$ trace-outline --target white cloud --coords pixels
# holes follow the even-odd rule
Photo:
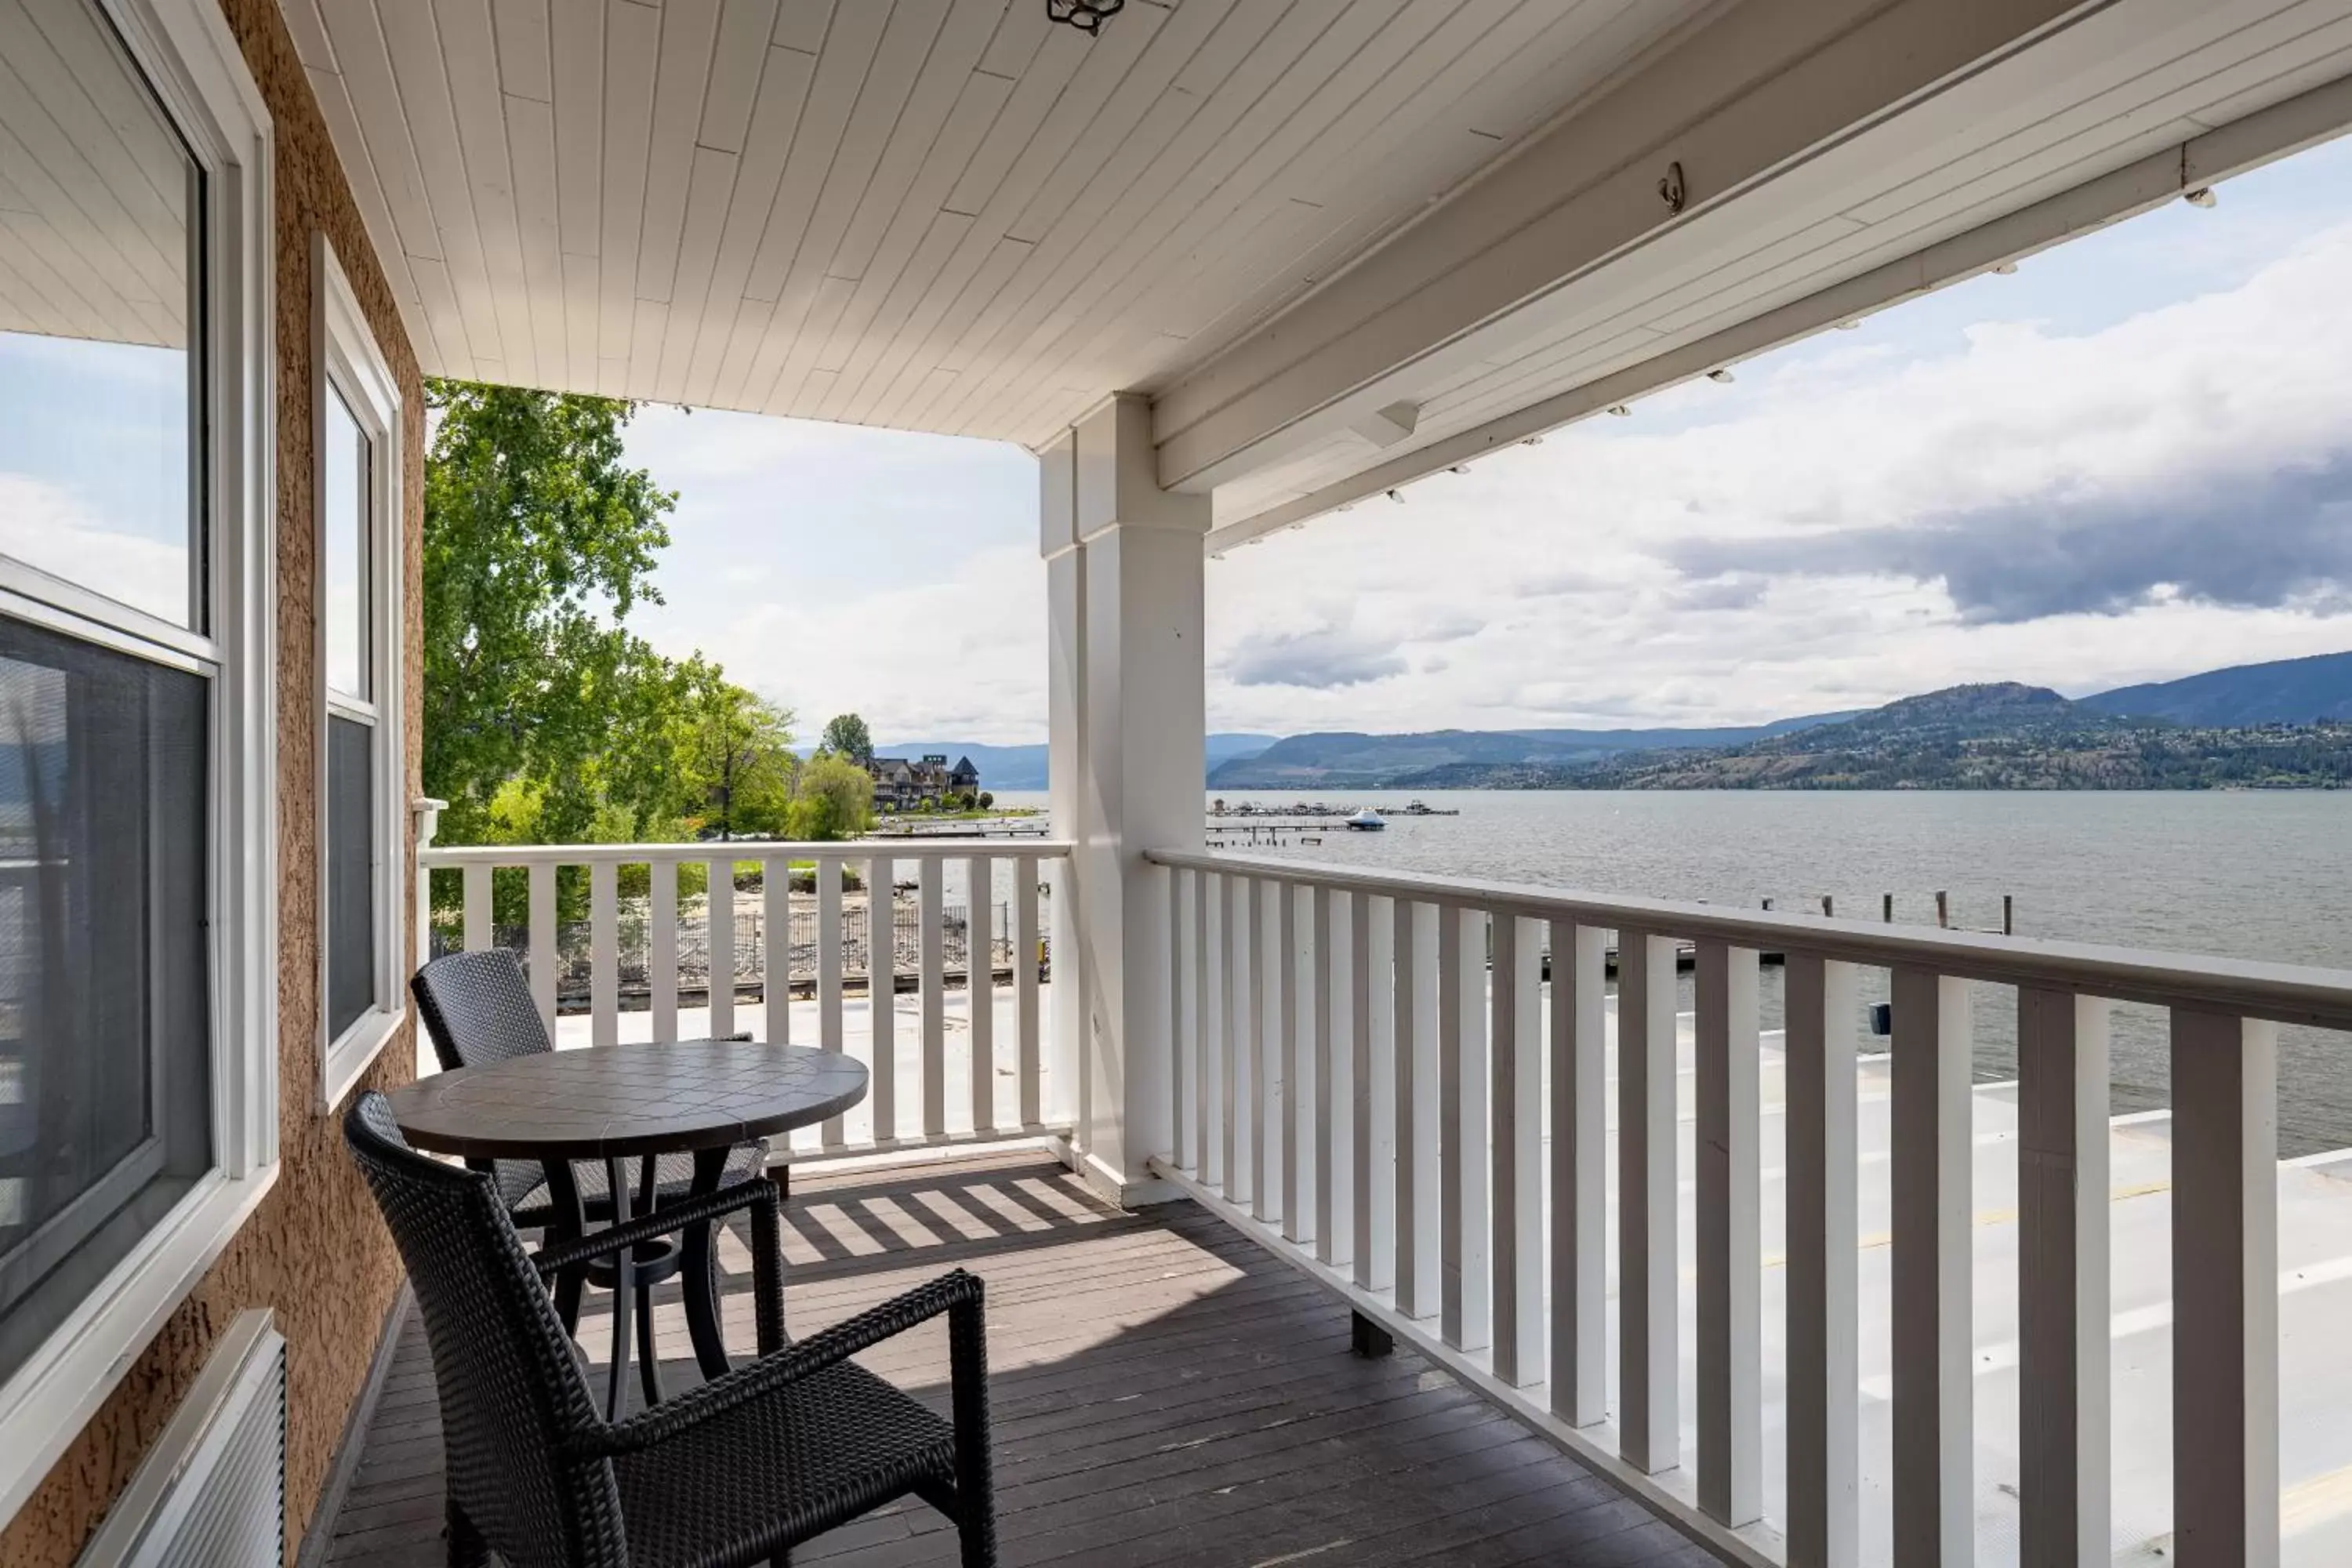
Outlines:
[[[1213,728],[1272,731],[1742,721],[1867,704],[1964,679],[2021,679],[2079,692],[2231,663],[2352,648],[2352,516],[2331,476],[2352,473],[2343,383],[2352,350],[2352,210],[2318,174],[2352,170],[2352,149],[2336,148],[2233,182],[2217,214],[2171,207],[2028,261],[2018,277],[1983,279],[1743,366],[1734,385],[1698,382],[1642,402],[1630,420],[1597,420],[1408,488],[1404,506],[1363,505],[1209,563],[1209,707]],[[698,646],[815,724],[855,707],[881,732],[1008,742],[1040,739],[1045,729],[1045,572],[1034,552],[1036,471],[1025,454],[1000,446],[716,414],[648,410],[630,433],[630,453],[684,495],[647,633],[675,653]]]

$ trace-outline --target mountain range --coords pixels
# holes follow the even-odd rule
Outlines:
[[[2009,734],[2018,746],[2063,734],[2062,751],[2086,754],[2156,722],[2190,731],[2242,731],[2261,726],[2352,720],[2352,651],[2216,669],[2166,682],[2133,685],[2068,700],[2049,689],[2006,683],[1950,689],[1876,709],[1803,715],[1756,726],[1594,730],[1448,731],[1389,734],[1330,731],[1287,736],[1220,731],[1206,737],[1207,783],[1213,788],[1538,787],[1721,787],[1734,776],[1806,778],[1818,773],[1786,759],[1849,752],[1857,745],[1886,752]],[[1046,746],[917,741],[877,747],[882,755],[969,754],[991,790],[1043,790],[1046,784]],[[2158,749],[2173,760],[2109,770],[2119,777],[2162,772],[2202,742],[2171,732]],[[1712,772],[1693,761],[1696,753],[1720,753],[1738,765]],[[2038,763],[2029,773],[2055,779],[2063,771]],[[1835,726],[1837,736],[1803,737]],[[2260,747],[2275,763],[2275,744]]]

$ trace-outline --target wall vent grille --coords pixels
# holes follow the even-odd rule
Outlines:
[[[286,1346],[267,1310],[242,1312],[80,1559],[80,1568],[253,1568],[284,1562]]]

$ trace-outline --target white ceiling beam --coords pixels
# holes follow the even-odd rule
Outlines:
[[[1586,416],[1988,270],[2352,131],[2352,78],[2345,78],[2299,94],[1994,220],[1706,337],[1416,449],[1307,494],[1217,524],[1203,544],[1216,555],[1340,507],[1497,451]]]
[[[1526,330],[1510,318],[1644,245],[1678,231],[1721,244],[1754,224],[1742,208],[1770,205],[1776,226],[1789,216],[1785,184],[1801,185],[1824,216],[1853,197],[1853,186],[1814,165],[1930,100],[1950,100],[1926,119],[1938,130],[2041,89],[2125,41],[2084,24],[2127,8],[2145,33],[2148,13],[2194,10],[2182,0],[1748,0],[1663,48],[1599,101],[1567,118],[1351,268],[1158,395],[1153,413],[1163,486],[1211,489],[1349,426],[1366,412],[1418,395]],[[1661,197],[1660,184],[1677,164],[1683,195],[1679,215]],[[1876,137],[1871,162],[1890,164],[1889,137]]]

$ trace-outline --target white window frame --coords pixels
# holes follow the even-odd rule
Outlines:
[[[0,612],[204,675],[209,680],[208,874],[213,1165],[0,1388],[0,1521],[11,1519],[275,1184],[278,1171],[276,721],[277,718],[272,120],[215,0],[91,0],[113,24],[205,174],[203,260],[207,287],[192,322],[202,334],[206,597],[204,631],[168,626],[15,562],[0,562]]]
[[[315,647],[317,696],[320,1075],[318,1111],[330,1111],[344,1098],[404,1019],[405,910],[401,877],[406,826],[402,627],[404,555],[402,402],[400,390],[325,233],[312,235],[313,302],[313,506],[318,593]],[[336,715],[362,720],[373,728],[371,851],[375,927],[373,1003],[348,1029],[331,1039],[326,1003],[331,953],[328,898],[329,722]],[[328,678],[326,442],[331,398],[339,392],[370,446],[368,534],[362,576],[371,701],[362,702],[332,689]]]

